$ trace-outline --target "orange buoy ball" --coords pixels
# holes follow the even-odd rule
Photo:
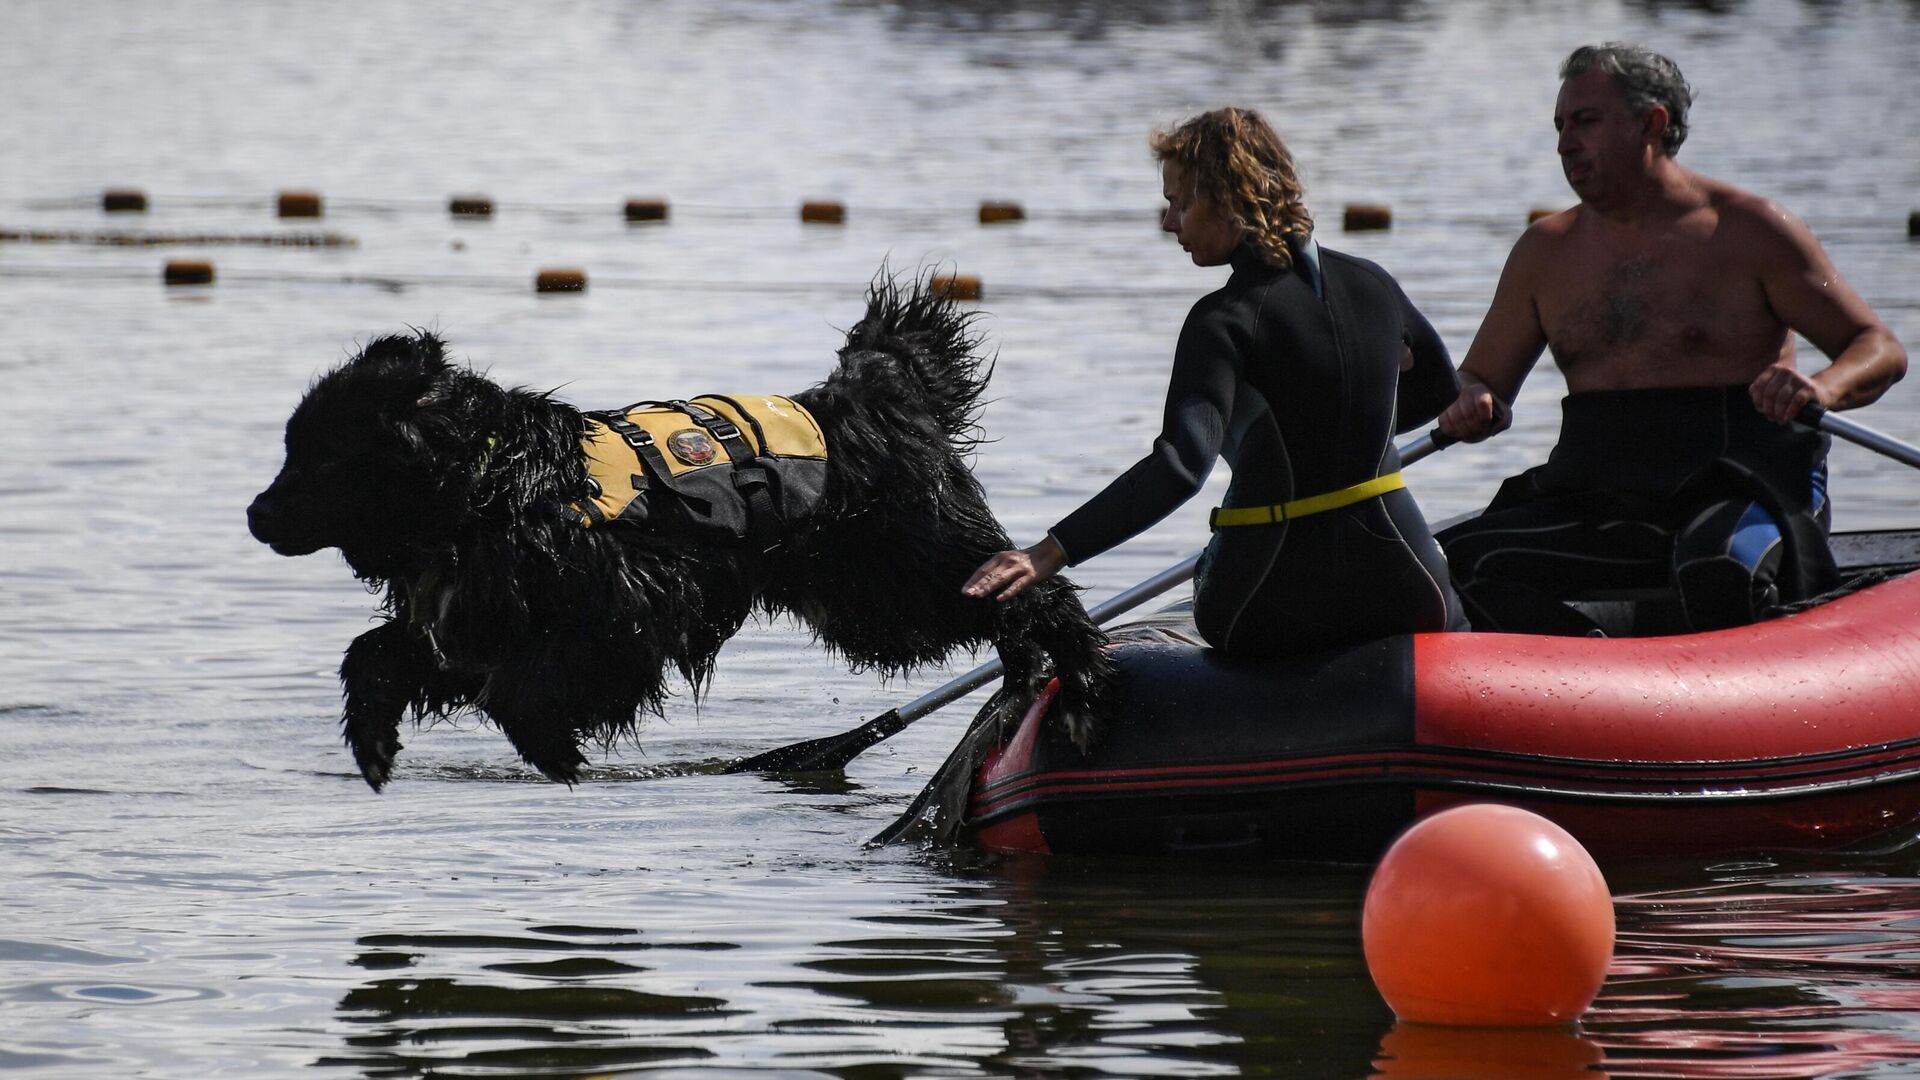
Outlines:
[[[277,204],[277,215],[282,218],[317,218],[323,216],[323,200],[319,194],[311,191],[289,191],[279,193]]]
[[[541,270],[536,274],[535,285],[536,292],[544,293],[555,292],[583,292],[587,285],[587,273],[581,269],[550,268]]]
[[[490,197],[483,195],[456,195],[449,198],[449,211],[452,216],[458,218],[487,218],[493,216],[494,204]]]
[[[979,206],[978,219],[981,224],[995,224],[1017,222],[1025,220],[1026,215],[1023,207],[1019,203],[994,201],[983,201]]]
[[[982,284],[979,276],[957,274],[949,275],[937,274],[930,277],[928,283],[928,293],[937,296],[943,296],[960,301],[977,301],[982,299]]]
[[[1392,212],[1390,206],[1371,204],[1350,204],[1344,208],[1343,225],[1346,232],[1388,230],[1392,225]]]
[[[846,217],[846,208],[842,203],[831,201],[809,201],[803,203],[800,210],[801,222],[817,224],[844,224]]]
[[[163,271],[163,282],[168,285],[199,285],[212,284],[215,279],[214,263],[202,260],[170,260],[165,265]]]
[[[669,205],[667,200],[654,198],[631,198],[626,203],[624,212],[625,220],[629,222],[663,222],[669,219]]]
[[[1383,998],[1401,1020],[1432,1024],[1524,1027],[1570,1023],[1583,1014],[1602,984],[1614,947],[1614,911],[1606,882],[1588,852],[1563,829],[1539,815],[1518,808],[1492,804],[1469,804],[1441,812],[1416,823],[1394,842],[1374,872],[1363,906],[1362,935],[1367,965]]]

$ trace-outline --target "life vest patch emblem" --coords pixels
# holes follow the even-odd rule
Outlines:
[[[673,433],[666,441],[667,449],[682,463],[692,466],[701,466],[711,463],[717,455],[717,448],[706,432],[697,428],[688,428]]]

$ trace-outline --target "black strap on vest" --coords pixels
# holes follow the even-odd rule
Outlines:
[[[766,435],[757,418],[737,400],[729,396],[717,394],[705,395],[726,403],[733,407],[736,412],[745,419],[762,451],[766,452],[769,446]]]
[[[663,485],[674,488],[672,475],[651,433],[627,420],[624,412],[607,411],[587,414],[598,419],[623,439],[639,456],[645,464],[645,472],[658,478]],[[648,482],[646,475],[633,474],[630,481],[636,491],[645,490]]]
[[[735,465],[732,481],[748,503],[750,512],[749,527],[753,539],[767,552],[777,548],[788,534],[788,526],[771,489],[770,471],[761,459],[750,454],[735,455],[733,445],[728,443],[729,455],[734,457]],[[764,429],[748,410],[733,398],[721,395],[710,395],[717,400],[726,402],[746,420],[763,452],[769,447]],[[703,417],[713,415],[699,406],[686,404],[687,412],[712,433],[713,429]]]
[[[676,400],[666,403],[674,408],[688,415],[713,438],[725,446],[730,460],[736,464],[753,459],[756,455],[742,437],[742,432],[736,425],[702,406],[683,400]]]
[[[725,447],[732,463],[731,482],[746,502],[748,509],[748,539],[764,551],[771,551],[780,546],[787,532],[786,522],[779,510],[771,488],[770,470],[746,443],[738,426],[706,408],[688,401],[675,400],[668,404],[684,412]],[[748,420],[761,447],[767,446],[764,433],[749,415]],[[726,399],[745,417],[747,412],[730,399]]]

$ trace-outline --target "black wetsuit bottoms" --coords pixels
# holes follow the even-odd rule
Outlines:
[[[1508,480],[1485,513],[1439,533],[1456,587],[1477,629],[1517,632],[1582,634],[1595,625],[1560,601],[1603,590],[1675,589],[1689,627],[1704,631],[1749,623],[1777,603],[1806,598],[1833,586],[1836,575],[1827,545],[1826,436],[1768,421],[1753,409],[1744,387],[1587,392],[1564,398],[1562,437],[1547,464]]]

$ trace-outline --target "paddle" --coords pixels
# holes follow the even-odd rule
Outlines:
[[[1864,447],[1908,466],[1920,468],[1920,448],[1898,440],[1853,421],[1842,418],[1815,403],[1804,406],[1795,421]]]
[[[1004,669],[997,657],[897,709],[891,709],[846,732],[790,744],[738,761],[723,769],[722,773],[824,771],[839,770],[866,750],[904,729],[916,720],[997,679]],[[1089,618],[1102,625],[1193,578],[1200,555],[1196,554],[1090,609]],[[1414,439],[1399,451],[1402,467],[1411,465],[1452,443],[1436,430]]]

